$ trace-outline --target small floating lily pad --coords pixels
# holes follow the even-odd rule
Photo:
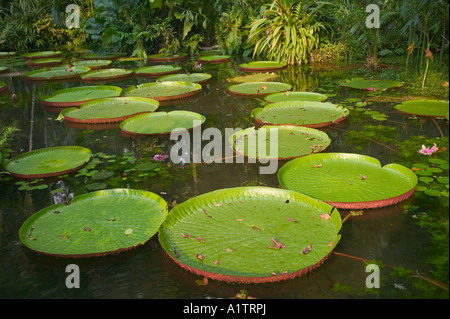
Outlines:
[[[201,84],[204,84],[210,81],[212,77],[212,75],[207,73],[191,73],[189,74],[178,74],[166,75],[158,78],[157,81],[164,82],[168,81],[171,82],[189,82]]]
[[[90,70],[89,68],[75,67],[54,67],[50,68],[45,68],[32,71],[28,72],[24,74],[25,79],[33,81],[59,80],[79,78],[80,76],[89,72]]]
[[[45,96],[41,97],[41,101],[42,105],[61,108],[64,107],[74,107],[79,106],[85,102],[97,99],[111,97],[118,97],[122,92],[122,88],[114,86],[83,86],[79,87],[70,88],[59,90],[55,92],[49,96]]]
[[[171,74],[178,73],[182,70],[182,68],[178,66],[166,65],[157,65],[153,66],[149,66],[138,68],[134,70],[135,75],[139,77],[159,77],[159,76]]]
[[[167,216],[167,203],[159,196],[148,191],[127,189],[114,189],[94,192],[75,197],[68,205],[62,204],[53,205],[39,211],[26,220],[19,231],[20,239],[25,246],[41,254],[62,257],[84,257],[101,256],[124,251],[143,245],[154,236]]]
[[[222,63],[226,62],[231,61],[231,56],[227,55],[203,55],[205,56],[200,56],[198,59],[199,62],[214,63]]]
[[[341,85],[343,87],[371,91],[378,91],[378,90],[382,91],[390,89],[398,88],[404,85],[400,82],[391,80],[371,80],[359,78],[354,79],[348,80],[342,82]]]
[[[292,89],[292,85],[280,82],[250,82],[248,83],[244,83],[233,85],[228,88],[228,92],[233,95],[247,97],[259,97],[268,95],[274,93],[284,92]]]
[[[296,126],[278,125],[280,126],[263,126],[258,129],[252,127],[237,132],[230,137],[229,141],[233,146],[235,153],[243,155],[248,158],[262,160],[267,160],[274,159],[285,160],[321,152],[330,145],[331,141],[327,134],[321,131],[311,128]]]
[[[6,83],[4,83],[0,82],[0,95],[4,94],[8,91],[8,87]]]
[[[14,177],[31,179],[38,178],[45,178],[63,175],[79,170],[89,162],[92,156],[90,149],[74,146],[69,146],[67,147],[57,147],[40,149],[22,154],[13,158],[7,162],[4,168],[7,171]]]
[[[61,65],[63,62],[64,61],[60,58],[42,58],[38,59],[29,60],[26,64],[30,67],[48,67]]]
[[[84,56],[84,60],[110,60],[114,61],[124,57],[128,54],[124,53],[110,53],[100,54],[94,53],[96,54],[91,54]]]
[[[240,187],[219,190],[197,196],[174,207],[159,230],[159,242],[167,254],[181,267],[200,276],[228,282],[251,283],[263,283],[291,279],[303,275],[321,265],[339,242],[342,222],[338,211],[329,205],[299,193],[280,189],[265,187]]]
[[[188,130],[205,122],[206,118],[202,115],[194,112],[184,111],[173,111],[171,112],[159,112],[143,114],[132,117],[122,122],[120,125],[121,130],[126,134],[131,135],[153,135],[168,134],[177,129],[186,129]]]
[[[227,81],[230,82],[244,83],[253,82],[259,82],[272,81],[278,78],[278,77],[279,76],[274,73],[255,73],[251,74],[238,76],[232,78],[228,78]]]
[[[126,88],[123,93],[124,96],[131,96],[151,98],[160,101],[164,101],[177,100],[191,97],[201,93],[202,88],[200,84],[189,82],[158,82],[154,83],[147,83],[139,85]]]
[[[396,164],[390,164],[382,167],[379,161],[372,157],[357,154],[337,153],[329,153],[327,154],[315,154],[293,160],[281,167],[278,173],[278,178],[282,187],[288,189],[296,191],[326,202],[338,208],[349,209],[363,209],[384,207],[398,203],[410,197],[413,193],[418,182],[418,178],[409,168]]]
[[[252,117],[256,119],[257,122],[268,125],[294,125],[317,128],[333,124],[343,120],[349,115],[349,110],[340,106],[329,103],[302,101],[287,101],[285,102],[279,102],[267,105],[263,108],[257,108],[252,111]]]
[[[395,106],[396,109],[404,113],[421,116],[440,117],[446,117],[449,111],[449,101],[437,100],[409,100]]]
[[[160,53],[158,54],[149,55],[148,57],[148,61],[155,62],[167,62],[172,61],[183,60],[188,58],[188,55],[184,53],[180,53],[172,55],[166,55],[163,53]]]
[[[81,76],[82,80],[87,82],[102,81],[106,81],[111,80],[128,78],[133,76],[133,71],[131,70],[116,68],[109,68],[107,69],[101,69],[92,71],[86,74]]]
[[[62,52],[60,51],[42,51],[38,52],[35,52],[22,54],[22,58],[29,60],[36,59],[49,58],[53,58],[58,57],[62,55]]]
[[[303,101],[322,102],[326,101],[329,97],[327,95],[313,92],[307,92],[293,91],[295,92],[291,92],[277,93],[271,94],[265,97],[264,100],[269,103],[274,103],[284,101]]]
[[[61,112],[62,115],[66,121],[80,123],[115,123],[120,122],[130,117],[143,113],[153,112],[160,106],[158,101],[146,98],[132,97],[115,97],[113,98],[108,98],[98,99],[82,104],[79,109],[77,108],[69,108]]]
[[[95,70],[108,67],[114,62],[111,60],[85,60],[81,61],[77,61],[72,63],[73,66],[80,67],[86,67],[92,69],[90,70]]]
[[[259,72],[280,70],[285,68],[287,67],[287,63],[282,62],[266,61],[252,61],[254,62],[244,63],[239,65],[239,69],[246,72]]]

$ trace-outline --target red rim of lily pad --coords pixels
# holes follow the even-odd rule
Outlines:
[[[60,76],[55,76],[48,78],[49,77],[29,76],[30,75],[35,74],[39,74],[40,71],[43,70],[51,71],[54,68],[44,68],[42,69],[38,69],[34,71],[29,72],[24,75],[25,79],[31,82],[37,82],[52,81],[50,82],[59,81],[70,80],[74,79],[78,79],[84,74],[88,73],[91,70],[88,68],[74,68],[83,71],[83,72]],[[56,68],[64,68],[62,67],[53,67]]]
[[[205,55],[207,56],[200,56],[198,59],[199,62],[206,63],[222,63],[226,62],[231,61],[231,56],[223,55],[222,57],[219,55],[215,56],[211,56]]]
[[[61,51],[42,51],[43,55],[36,55],[29,57],[28,54],[33,54],[31,53],[27,53],[23,55],[22,56],[23,59],[28,60],[32,60],[46,58],[55,58],[63,56]],[[38,53],[42,53],[40,52],[35,52]]]
[[[0,95],[6,94],[7,93],[9,88],[8,85],[5,84],[3,87],[0,87]],[[0,84],[2,84],[1,82]]]
[[[165,56],[162,54],[154,54],[156,55],[151,55],[147,57],[148,61],[153,62],[161,62],[174,61],[183,60],[188,58],[187,54],[177,54],[170,56]]]

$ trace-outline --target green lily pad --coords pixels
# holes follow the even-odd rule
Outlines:
[[[131,70],[116,68],[111,68],[107,69],[101,69],[95,70],[81,76],[82,80],[87,82],[100,81],[106,81],[111,80],[128,78],[133,76],[133,71]]]
[[[7,93],[8,89],[8,85],[5,83],[0,82],[0,95]]]
[[[247,82],[249,83],[244,83],[233,85],[228,88],[228,92],[233,95],[247,97],[263,97],[268,95],[274,93],[284,92],[292,89],[292,85],[280,82]]]
[[[107,53],[105,54],[91,54],[84,56],[84,60],[110,60],[114,61],[124,57],[128,54],[124,53]]]
[[[383,167],[377,159],[364,155],[340,153],[329,153],[327,154],[316,154],[292,160],[279,169],[278,178],[282,187],[302,193],[312,197],[329,203],[337,208],[352,209],[378,208],[395,204],[404,200],[412,195],[419,179],[409,168],[396,164],[390,164]]]
[[[263,126],[259,129],[252,127],[237,132],[230,137],[229,141],[233,146],[235,153],[240,154],[252,159],[265,160],[276,159],[285,160],[320,152],[324,150],[330,145],[331,141],[327,134],[318,130],[305,127],[280,125],[278,126]]]
[[[143,114],[132,117],[122,122],[120,125],[121,130],[126,134],[131,135],[150,135],[169,134],[178,129],[186,129],[188,130],[205,122],[206,118],[202,115],[194,112],[184,111],[173,111],[171,112],[159,112]]]
[[[349,110],[345,108],[330,103],[299,101],[287,101],[285,102],[279,102],[267,105],[263,108],[257,108],[252,111],[252,117],[255,118],[257,122],[267,125],[294,125],[317,128],[333,124],[343,120],[349,115]]]
[[[101,123],[116,123],[121,122],[130,117],[143,113],[153,112],[160,106],[158,101],[146,98],[132,97],[115,97],[111,98],[98,99],[82,104],[78,110],[78,108],[69,108],[62,111],[61,114],[66,121],[78,123],[90,123],[94,124]]]
[[[16,52],[0,52],[0,59],[5,58],[7,58],[12,57],[16,55]]]
[[[409,100],[395,106],[396,109],[404,113],[422,116],[441,117],[445,117],[448,112],[449,108],[449,101],[431,100]]]
[[[80,67],[86,67],[91,69],[92,70],[93,70],[110,67],[109,66],[114,62],[111,60],[85,60],[81,61],[77,61],[72,63],[73,66]]]
[[[172,55],[166,55],[163,53],[159,53],[157,54],[149,55],[148,57],[148,61],[155,62],[166,62],[179,60],[183,60],[188,58],[188,55],[184,53],[180,53]]]
[[[28,72],[24,74],[25,79],[33,81],[58,80],[71,79],[78,78],[82,75],[87,73],[91,70],[89,68],[75,67],[52,67],[50,68],[45,68],[32,71]]]
[[[46,67],[57,66],[62,64],[63,62],[64,61],[60,58],[40,58],[38,59],[29,60],[26,64],[30,67],[41,67],[39,68]]]
[[[39,211],[26,220],[19,231],[20,239],[24,245],[32,250],[42,254],[63,257],[82,257],[101,256],[128,250],[144,244],[156,234],[167,215],[167,204],[161,197],[148,191],[124,189],[111,189],[77,196],[67,205],[61,204],[53,205]]]
[[[126,88],[123,93],[124,96],[129,96],[151,98],[160,101],[164,101],[177,100],[186,98],[194,96],[201,93],[202,88],[200,84],[188,82],[157,82],[155,83],[147,83],[139,85]]]
[[[189,82],[201,84],[204,84],[210,81],[212,77],[212,75],[207,73],[192,73],[188,74],[178,74],[166,75],[158,78],[157,81],[162,82],[167,82],[165,81],[174,82]]]
[[[5,66],[0,66],[0,73],[7,72],[9,68]]]
[[[244,63],[239,65],[239,69],[246,72],[253,72],[272,71],[279,70],[283,69],[287,67],[287,63],[282,62],[266,61],[252,61],[254,62]]]
[[[93,156],[90,150],[86,148],[75,146],[68,146],[66,147],[59,147],[47,148],[36,150],[22,154],[13,158],[7,162],[4,168],[7,171],[14,177],[31,179],[36,178],[45,178],[63,175],[79,170],[87,164]]]
[[[312,92],[286,92],[282,93],[277,93],[271,94],[265,97],[264,100],[269,103],[273,103],[285,101],[303,101],[320,102],[324,102],[328,99],[328,95]]]
[[[35,52],[22,54],[22,58],[29,60],[35,59],[50,58],[58,57],[62,55],[62,52],[60,51],[41,51],[39,52]]]
[[[449,177],[438,177],[437,180],[439,183],[444,184],[449,184]]]
[[[244,283],[262,283],[290,279],[300,276],[321,265],[339,242],[342,223],[339,212],[329,205],[299,193],[280,189],[265,187],[241,187],[219,190],[204,194],[188,200],[174,207],[159,230],[159,241],[166,253],[180,266],[198,275],[216,280]]]
[[[69,88],[56,91],[49,96],[45,96],[41,97],[41,103],[46,106],[62,108],[63,107],[75,107],[79,106],[84,103],[93,100],[103,98],[114,97],[118,97],[122,92],[122,88],[114,86],[81,86],[79,87]]]
[[[222,63],[226,62],[231,61],[231,56],[227,55],[203,55],[205,56],[200,56],[198,59],[199,62],[214,63]]]
[[[134,70],[135,75],[139,77],[159,77],[159,76],[171,74],[178,73],[182,70],[182,68],[178,66],[166,65],[157,65],[153,66],[149,66],[138,68]]]
[[[241,76],[237,76],[232,78],[228,78],[227,81],[230,82],[242,83],[255,82],[261,82],[272,81],[278,78],[278,77],[279,76],[274,73],[252,73],[254,74],[250,74]]]
[[[439,197],[441,195],[441,191],[434,189],[428,189],[424,191],[425,194],[431,197]]]
[[[389,89],[398,88],[404,85],[400,82],[391,80],[371,80],[359,78],[349,80],[343,81],[341,84],[342,87],[350,88],[362,90],[375,91],[379,90],[383,91]]]

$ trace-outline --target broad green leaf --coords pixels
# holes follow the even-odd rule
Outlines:
[[[426,116],[445,117],[448,112],[449,108],[449,101],[429,100],[409,100],[395,106],[396,109],[404,113],[422,116]]]
[[[123,95],[131,97],[138,97],[151,98],[159,101],[176,100],[189,97],[194,96],[200,93],[202,89],[201,85],[196,83],[188,82],[158,82],[154,83],[148,83],[135,86],[129,87],[125,89]]]
[[[302,101],[321,102],[325,102],[328,98],[328,96],[324,94],[317,93],[311,92],[286,92],[282,93],[274,93],[269,95],[264,98],[265,101],[269,103],[273,103],[287,101]]]

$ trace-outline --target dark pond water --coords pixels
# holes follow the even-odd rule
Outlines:
[[[167,259],[156,238],[132,251],[113,256],[80,260],[68,260],[37,255],[24,247],[18,237],[18,231],[24,221],[37,211],[55,203],[66,202],[75,196],[95,190],[125,187],[147,190],[159,194],[172,206],[196,195],[223,188],[251,185],[279,186],[276,175],[260,175],[258,164],[208,164],[179,166],[168,163],[160,164],[156,170],[136,169],[138,164],[147,163],[156,154],[167,154],[173,144],[168,137],[133,139],[123,136],[118,128],[72,128],[56,120],[58,113],[47,111],[41,107],[40,97],[63,88],[87,85],[80,81],[38,84],[27,83],[21,74],[29,68],[15,66],[10,73],[0,75],[0,82],[6,82],[10,87],[9,93],[0,97],[0,127],[13,125],[20,129],[11,142],[12,156],[46,147],[75,145],[87,147],[96,155],[97,166],[90,168],[90,172],[104,170],[113,173],[106,179],[93,179],[91,175],[72,177],[46,184],[40,189],[22,189],[13,180],[1,183],[0,200],[0,298],[122,298],[175,299],[232,298],[242,290],[257,298],[309,299],[346,298],[432,298],[440,295],[436,290],[416,289],[418,279],[408,280],[383,274],[380,289],[366,289],[366,265],[360,260],[335,254],[331,255],[322,266],[300,278],[274,284],[249,285],[229,284],[210,280],[207,285],[197,285],[198,277],[185,271]],[[433,266],[427,262],[429,258],[430,235],[418,226],[412,215],[405,212],[404,204],[422,205],[414,195],[407,201],[391,207],[369,211],[362,216],[352,217],[345,221],[341,232],[342,238],[335,251],[339,253],[415,270],[426,276],[432,277]],[[327,152],[354,152],[379,158],[383,165],[396,161],[395,143],[419,135],[430,137],[448,136],[448,124],[444,121],[417,121],[395,111],[393,102],[373,102],[366,107],[387,115],[388,121],[380,122],[361,111],[353,110],[348,119],[337,125],[323,129],[333,141]],[[190,110],[206,115],[207,120],[203,127],[230,128],[246,128],[254,125],[250,112],[261,103],[256,99],[234,97],[227,94],[228,78],[238,75],[238,60],[224,64],[203,66],[202,71],[213,75],[212,81],[203,88],[202,95],[194,100],[160,107],[160,110]],[[330,94],[329,101],[339,103],[349,98],[368,99],[370,95],[339,88],[339,81],[352,77],[381,77],[357,65],[338,67],[297,69],[291,68],[277,72],[280,81],[294,85],[294,90],[306,90]],[[388,147],[363,139],[358,139],[347,131],[361,131],[364,125],[385,125],[395,128],[395,133],[386,133],[390,140],[384,142]],[[68,289],[65,284],[66,276],[65,267],[72,263],[78,264],[81,272],[80,289]],[[133,79],[108,83],[124,88],[136,84],[155,81],[153,79]],[[137,62],[116,62],[114,66],[134,68],[144,66]],[[193,70],[194,60],[178,63],[189,71]],[[400,90],[388,94],[406,95],[404,88]],[[354,108],[356,103],[347,101],[345,105]],[[17,100],[11,100],[11,94],[16,94]],[[343,217],[349,212],[341,211]]]

